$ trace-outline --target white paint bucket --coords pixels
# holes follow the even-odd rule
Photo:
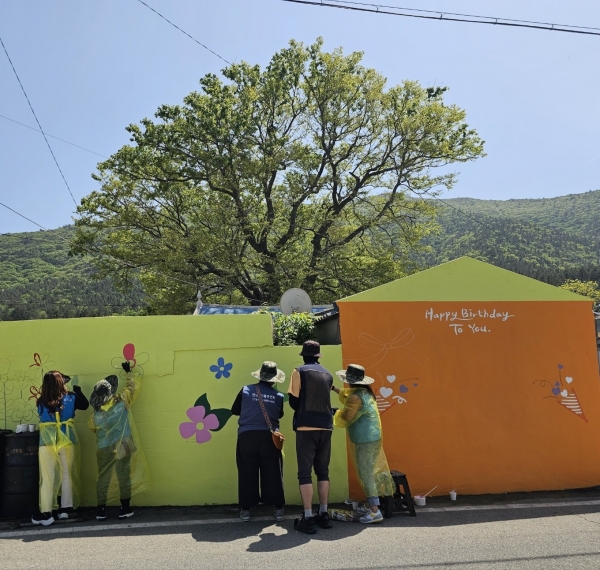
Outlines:
[[[452,491],[448,494],[450,494],[450,500],[452,501],[456,501],[457,495],[456,491]]]
[[[420,506],[425,506],[426,504],[426,498],[427,497],[418,495],[413,498],[414,500],[415,505]]]

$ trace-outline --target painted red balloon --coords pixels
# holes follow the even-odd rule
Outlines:
[[[130,361],[134,361],[135,359],[135,346],[131,343],[124,345],[123,351],[123,355],[126,360]]]

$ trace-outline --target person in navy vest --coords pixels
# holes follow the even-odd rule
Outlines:
[[[58,509],[58,519],[68,519],[70,513],[79,505],[81,494],[81,484],[79,476],[80,457],[79,450],[79,439],[74,424],[75,410],[86,410],[90,404],[78,385],[73,385],[73,391],[68,391],[66,384],[71,378],[56,371],[49,371],[44,374],[40,395],[37,401],[37,410],[39,417],[39,465],[40,481],[39,504],[40,512],[32,517],[32,523],[47,526],[55,521],[52,511]],[[60,506],[58,498],[60,494]]]
[[[247,523],[251,518],[250,508],[261,503],[274,506],[274,518],[278,521],[284,521],[284,497],[282,452],[275,447],[265,413],[273,430],[278,432],[280,419],[284,414],[284,395],[273,387],[274,383],[281,383],[285,381],[285,373],[277,368],[277,364],[266,360],[258,370],[250,374],[260,382],[244,386],[238,394],[231,408],[232,415],[239,415],[236,460],[238,471],[238,487],[240,511],[240,518]]]
[[[333,378],[330,372],[319,363],[320,354],[320,344],[315,341],[306,341],[300,354],[304,360],[304,365],[293,370],[288,391],[290,405],[294,410],[294,418],[293,425],[296,432],[296,447],[299,485],[304,511],[303,517],[295,521],[294,528],[298,531],[313,535],[317,530],[316,526],[326,529],[333,527],[328,516],[329,474],[329,467],[331,452],[331,439],[333,427],[331,399],[330,394],[333,384]],[[312,476],[313,467],[317,480],[317,487],[320,504],[318,514],[313,517],[312,504],[313,495]]]

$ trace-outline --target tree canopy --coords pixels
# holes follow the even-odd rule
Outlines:
[[[383,75],[361,65],[362,53],[324,52],[321,39],[309,47],[292,40],[288,47],[276,53],[265,69],[244,62],[224,68],[222,78],[210,73],[200,80],[201,91],[189,94],[180,105],[162,105],[154,117],[128,127],[132,141],[98,166],[99,189],[83,199],[78,211],[77,232],[72,251],[91,255],[102,276],[109,276],[124,287],[137,272],[157,311],[185,312],[192,306],[198,289],[205,299],[229,302],[274,303],[287,287],[302,287],[317,301],[329,301],[401,277],[410,267],[410,253],[433,228],[433,202],[421,199],[453,185],[457,176],[444,167],[483,156],[483,142],[466,123],[464,110],[444,102],[445,88],[425,88],[413,80],[387,88]]]

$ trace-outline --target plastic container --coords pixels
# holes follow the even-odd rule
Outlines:
[[[414,503],[415,505],[420,506],[425,506],[426,504],[426,497],[417,495],[418,496],[413,497]]]
[[[450,494],[450,500],[452,501],[456,501],[457,497],[457,495],[456,491],[452,491],[448,494]]]

